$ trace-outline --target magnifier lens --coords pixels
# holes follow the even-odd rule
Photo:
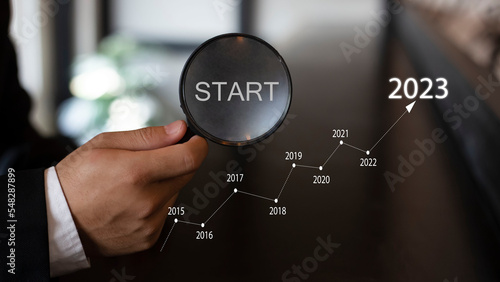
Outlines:
[[[287,66],[277,51],[264,41],[256,37],[240,34],[226,34],[211,39],[201,45],[191,56],[186,64],[181,77],[180,90],[181,105],[187,117],[190,127],[197,133],[217,143],[237,146],[251,144],[262,140],[272,134],[279,126],[285,117],[291,103],[291,81]]]

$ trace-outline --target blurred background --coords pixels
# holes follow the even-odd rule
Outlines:
[[[164,124],[183,118],[178,96],[179,77],[187,58],[198,45],[216,35],[233,32],[249,33],[262,38],[278,50],[287,62],[293,81],[294,95],[288,121],[272,140],[241,150],[210,144],[210,153],[202,168],[180,196],[177,205],[193,206],[193,198],[212,178],[213,172],[225,171],[228,160],[236,160],[243,169],[248,180],[237,188],[261,195],[275,196],[289,171],[290,163],[284,160],[284,151],[303,151],[305,164],[322,163],[334,148],[330,132],[336,128],[348,128],[353,136],[348,142],[369,149],[401,114],[409,101],[386,99],[393,87],[387,82],[390,77],[447,77],[451,96],[444,101],[418,101],[413,112],[402,120],[378,147],[379,166],[371,170],[359,168],[357,153],[342,148],[332,159],[327,172],[334,179],[328,189],[311,189],[311,171],[296,172],[285,190],[284,202],[290,214],[277,219],[267,216],[268,204],[236,195],[211,222],[216,238],[209,242],[194,241],[195,228],[177,225],[163,253],[158,252],[173,224],[170,216],[157,246],[146,252],[125,257],[92,260],[92,268],[64,277],[62,281],[121,281],[116,274],[125,272],[136,281],[192,280],[297,281],[499,281],[500,258],[500,183],[499,178],[500,110],[499,85],[492,82],[500,79],[500,0],[461,1],[457,0],[422,1],[332,0],[298,1],[193,0],[177,1],[147,0],[26,0],[12,2],[11,37],[17,50],[20,81],[33,99],[32,123],[43,136],[64,136],[81,145],[100,132],[131,129]],[[394,190],[389,188],[383,173],[398,171],[399,156],[406,158],[416,150],[415,139],[430,138],[434,128],[444,129],[449,139]],[[321,262],[304,277],[285,274],[287,270],[311,256],[319,238],[328,237],[341,245],[327,261]],[[444,115],[473,94],[478,84],[491,93],[488,99],[480,101],[476,109],[461,118],[462,126],[456,131]],[[226,199],[231,191],[221,188],[208,206],[191,217],[193,222],[202,222]]]
[[[30,0],[26,1],[12,1],[13,15],[11,35],[16,45],[20,67],[20,78],[35,102],[32,120],[38,130],[46,136],[61,133],[76,140],[80,145],[101,131],[133,129],[149,125],[164,124],[182,117],[178,104],[178,83],[180,72],[188,56],[199,44],[216,35],[232,32],[243,32],[255,34],[269,41],[280,51],[297,43],[296,34],[304,33],[321,36],[321,32],[328,30],[336,31],[343,27],[352,25],[380,7],[382,1],[365,0],[357,1],[317,1],[312,3],[273,1],[269,3],[262,1],[225,0],[203,1],[199,0],[173,1],[147,0],[140,3],[136,1],[76,1],[62,0],[44,1]],[[500,70],[499,42],[500,38],[498,0],[475,1],[441,0],[437,1],[407,1],[419,9],[429,22],[450,42],[479,66],[492,69],[498,77]]]

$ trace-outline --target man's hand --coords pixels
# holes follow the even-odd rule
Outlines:
[[[70,154],[56,166],[58,176],[83,244],[87,256],[101,255],[110,256],[126,254],[148,249],[157,241],[168,213],[168,208],[174,204],[179,191],[192,177],[207,155],[208,147],[206,140],[196,135],[184,144],[176,144],[183,136],[187,127],[183,121],[178,121],[163,127],[149,127],[134,131],[105,133],[100,134]]]

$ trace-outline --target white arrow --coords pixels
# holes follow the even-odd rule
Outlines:
[[[414,106],[416,102],[417,101],[414,101],[406,106],[406,110],[396,121],[383,135],[372,147],[369,151],[370,152],[372,151],[385,136],[399,121],[407,112],[410,113]]]
[[[406,106],[406,108],[408,112],[409,113],[410,113],[412,109],[416,102],[415,100],[414,102],[413,102]]]

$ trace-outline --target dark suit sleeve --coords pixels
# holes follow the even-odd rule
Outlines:
[[[37,169],[37,170],[15,171],[13,184],[16,190],[9,190],[15,193],[15,197],[9,196],[8,185],[9,181],[7,175],[0,176],[0,215],[2,228],[0,232],[0,264],[1,266],[0,281],[50,281],[49,262],[47,219],[44,182],[44,169]],[[8,206],[8,198],[15,199],[15,205]],[[7,210],[13,207],[16,210],[12,213]],[[8,269],[13,269],[14,274],[10,273]],[[11,213],[14,217],[9,216]]]
[[[47,215],[45,203],[44,169],[20,171],[20,167],[40,167],[39,163],[34,163],[30,155],[26,154],[33,146],[29,144],[39,144],[37,135],[29,123],[28,116],[30,109],[30,101],[29,97],[19,84],[16,57],[13,45],[9,39],[8,32],[10,17],[10,1],[0,1],[0,127],[3,133],[0,139],[0,175],[7,173],[7,167],[15,167],[15,196],[9,196],[15,200],[15,205],[8,206],[8,179],[6,175],[0,177],[0,281],[49,281],[49,265]],[[8,210],[13,207],[15,211],[15,218],[9,218]],[[11,268],[8,264],[12,259],[15,275],[8,272]],[[7,222],[7,219],[14,219],[18,222]],[[11,255],[11,248],[16,251]],[[19,166],[15,164],[22,164],[25,166]],[[42,146],[48,151],[47,146]]]

